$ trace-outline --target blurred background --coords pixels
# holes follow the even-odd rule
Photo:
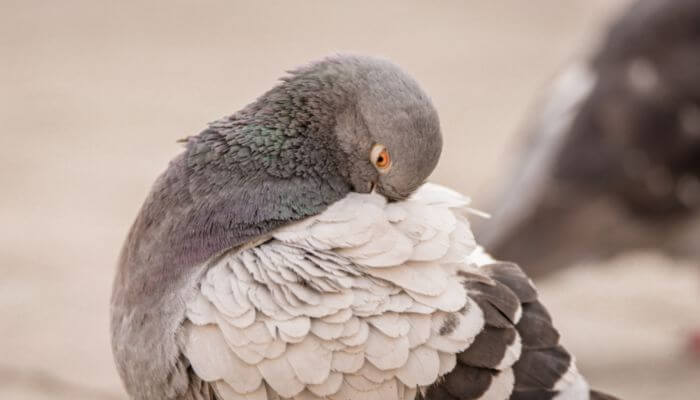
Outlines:
[[[125,399],[112,361],[108,330],[108,306],[114,269],[122,241],[152,182],[181,148],[175,140],[200,132],[207,122],[236,111],[273,85],[284,71],[331,53],[346,51],[388,57],[413,75],[432,97],[441,117],[446,146],[433,180],[472,195],[476,207],[490,213],[496,207],[490,194],[506,177],[525,124],[546,85],[569,63],[586,56],[597,46],[610,22],[629,4],[629,0],[448,1],[236,2],[67,0],[59,2],[0,0],[0,355],[0,399]],[[536,281],[561,333],[592,385],[627,399],[689,399],[700,393],[700,360],[692,356],[687,337],[700,326],[700,282],[696,260],[673,259],[652,250],[623,252],[603,263],[588,262],[544,276]]]

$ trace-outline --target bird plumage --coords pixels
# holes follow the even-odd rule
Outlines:
[[[538,301],[534,287],[516,265],[503,263],[477,264],[469,255],[477,248],[466,218],[468,200],[442,187],[426,183],[407,201],[388,203],[378,194],[350,194],[318,215],[273,231],[270,240],[255,247],[219,256],[201,280],[197,295],[188,305],[182,332],[183,351],[195,375],[211,384],[222,399],[254,398],[335,399],[413,399],[419,389],[427,399],[474,398],[508,398],[513,390],[531,397],[557,394],[581,383],[569,355],[560,345],[549,316]]]
[[[282,82],[240,111],[213,123],[201,133],[187,139],[184,152],[175,158],[155,183],[130,231],[120,257],[112,298],[112,345],[119,372],[127,386],[146,398],[164,398],[187,389],[186,377],[177,371],[183,368],[176,335],[184,317],[184,305],[193,295],[194,287],[206,269],[205,261],[218,254],[262,239],[276,228],[317,214],[350,192],[369,192],[375,184],[376,190],[391,198],[404,198],[423,181],[435,166],[441,149],[441,139],[437,115],[428,98],[413,80],[388,61],[361,56],[340,56],[329,58],[292,71]],[[381,175],[367,159],[371,146],[378,141],[391,147],[395,165],[404,164],[412,168],[394,168],[390,173]],[[421,144],[420,151],[404,138],[409,134],[415,143]]]
[[[337,56],[300,69],[242,111],[214,123],[204,132],[188,139],[185,150],[156,182],[129,234],[121,256],[112,296],[112,344],[117,366],[129,395],[135,399],[207,400],[270,399],[424,399],[589,398],[588,386],[575,369],[573,359],[559,344],[558,335],[531,282],[515,264],[496,263],[476,245],[467,216],[472,212],[467,198],[444,187],[423,183],[439,159],[442,142],[436,111],[415,81],[388,62],[365,57]],[[379,163],[375,156],[378,144],[385,158]]]

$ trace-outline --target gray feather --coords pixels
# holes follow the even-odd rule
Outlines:
[[[469,297],[475,300],[484,313],[486,325],[469,347],[457,355],[458,362],[454,370],[447,375],[444,380],[431,386],[425,394],[425,400],[477,399],[491,389],[492,385],[504,384],[496,379],[500,369],[512,368],[514,380],[510,399],[551,399],[560,393],[560,388],[555,385],[571,370],[572,359],[568,352],[559,344],[559,336],[548,313],[537,299],[537,294],[529,279],[515,263],[496,263],[480,267],[490,281],[473,274],[464,273],[460,274]],[[512,351],[511,362],[503,364],[508,349],[516,344],[516,340],[522,341]]]
[[[488,325],[501,328],[511,327],[515,322],[515,318],[520,308],[520,302],[515,294],[506,286],[496,281],[492,284],[488,284],[480,282],[475,282],[465,281],[464,286],[470,292],[470,296],[477,302],[484,313],[484,317]]]
[[[486,326],[482,332],[478,335],[473,343],[464,351],[458,355],[458,360],[463,364],[477,367],[490,368],[494,368],[500,363],[504,356],[507,347],[515,342],[517,334],[513,327],[503,328],[498,328]]]
[[[556,346],[559,340],[559,333],[554,327],[551,319],[548,313],[542,304],[538,301],[529,303],[523,305],[523,315],[517,326],[517,329],[521,336],[523,347],[527,349],[539,349],[548,348]]]

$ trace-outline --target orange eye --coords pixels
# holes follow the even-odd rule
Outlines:
[[[375,144],[372,149],[371,154],[371,160],[378,169],[382,172],[386,172],[391,166],[391,159],[388,151],[384,145],[379,144]]]
[[[387,150],[385,149],[379,153],[376,162],[377,167],[384,168],[385,168],[389,165],[390,161],[389,155]]]

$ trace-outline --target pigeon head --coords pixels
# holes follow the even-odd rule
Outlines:
[[[337,70],[339,82],[346,91],[346,105],[339,114],[334,132],[340,146],[349,181],[354,191],[368,192],[374,189],[391,200],[399,200],[407,197],[424,182],[436,166],[441,152],[442,140],[438,116],[429,98],[414,80],[394,65],[384,60],[362,57],[345,57],[326,61],[339,63],[342,67]]]
[[[258,99],[252,107],[268,110],[267,114],[295,118],[282,129],[288,133],[301,127],[306,130],[298,134],[306,140],[324,144],[304,146],[316,153],[305,156],[322,161],[314,164],[314,168],[324,165],[329,169],[323,175],[333,176],[339,175],[352,191],[367,193],[374,190],[391,200],[399,200],[407,197],[421,185],[436,166],[441,152],[442,142],[438,116],[429,98],[414,80],[395,65],[385,60],[362,56],[341,55],[327,58],[290,72],[289,76],[282,79],[282,83]],[[256,115],[260,115],[260,110],[256,109]]]

